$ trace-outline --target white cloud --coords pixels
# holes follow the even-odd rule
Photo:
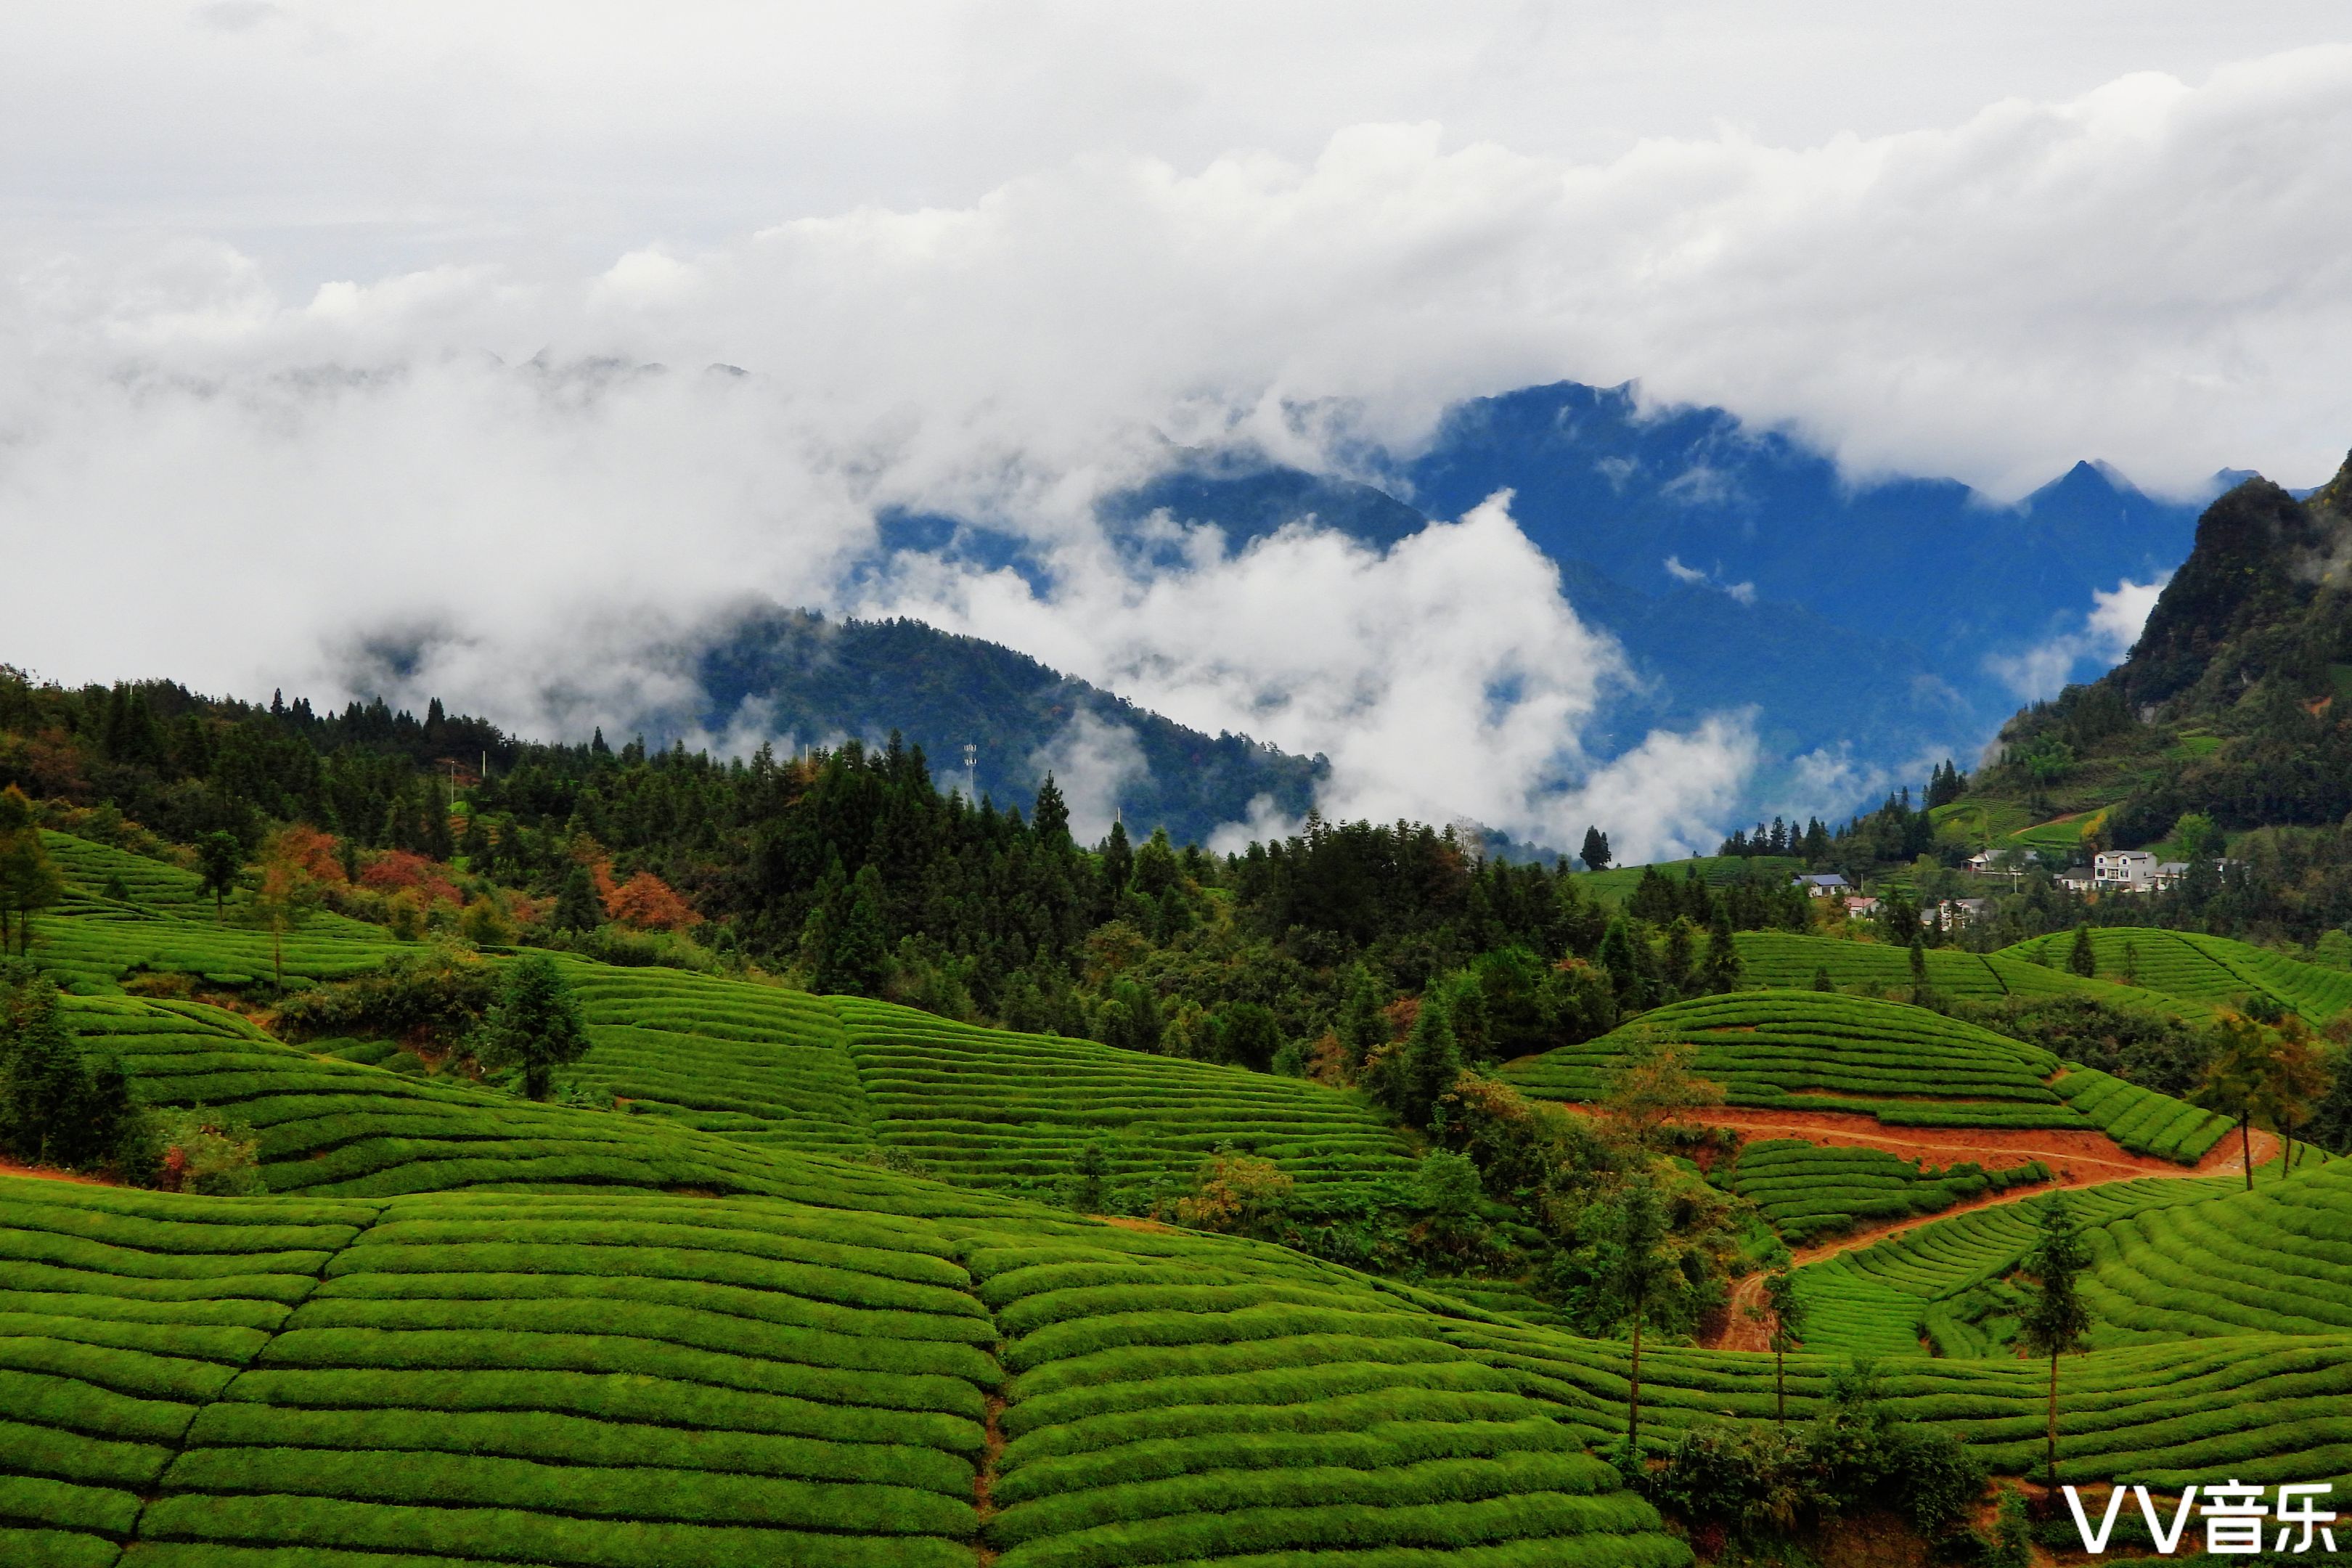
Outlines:
[[[1668,574],[1676,581],[1686,584],[1713,586],[1743,605],[1752,605],[1756,599],[1756,590],[1752,582],[1725,583],[1709,572],[1683,564],[1676,556],[1669,555],[1663,563]]]
[[[1141,746],[1132,729],[1079,710],[1055,739],[1028,758],[1031,766],[1052,774],[1068,809],[1071,833],[1081,843],[1094,843],[1107,835],[1119,809],[1123,792],[1150,774]]]
[[[2058,695],[2085,659],[2096,661],[2100,674],[2123,659],[2137,641],[2146,620],[2169,578],[2168,574],[2145,584],[2124,579],[2113,590],[2093,589],[2094,603],[2079,630],[2062,633],[2016,654],[1989,656],[1986,668],[2021,699],[2039,701]]]
[[[1414,104],[1427,115],[1168,138],[1065,126],[1036,142],[992,142],[995,174],[878,197],[803,184],[769,204],[735,163],[725,199],[687,219],[626,157],[688,160],[715,124],[804,91],[811,113],[911,125],[962,47],[1009,65],[1010,43],[836,40],[859,68],[741,60],[693,100],[682,56],[507,18],[448,58],[380,9],[287,6],[171,42],[83,37],[60,11],[0,23],[38,94],[0,105],[0,122],[63,103],[94,206],[18,169],[0,187],[0,534],[13,588],[4,657],[69,680],[168,673],[213,689],[442,696],[541,734],[690,707],[688,647],[713,616],[747,600],[917,610],[1022,647],[1190,721],[1332,756],[1331,811],[1475,817],[1527,837],[1607,808],[1620,847],[1704,842],[1697,823],[1755,753],[1736,721],[1632,744],[1589,736],[1617,655],[1581,624],[1499,503],[1380,554],[1304,531],[1232,554],[1203,535],[1176,569],[1139,575],[1097,536],[1091,505],[1180,444],[1234,437],[1312,465],[1375,439],[1411,444],[1454,399],[1559,377],[1622,380],[1817,432],[1860,470],[1944,471],[2012,493],[2090,454],[2179,487],[2230,461],[2303,479],[2328,470],[2352,426],[2352,47],[2311,47],[2180,79],[2144,74],[1962,112],[1935,99],[1942,124],[1769,136],[1698,119],[1572,146],[1481,117],[1475,85],[1516,57],[1402,48],[1382,80],[1454,72],[1449,102],[1303,88],[1316,104]],[[73,105],[57,84],[168,82],[194,49],[187,78],[267,153],[249,189],[204,168],[201,211],[162,202],[205,140]],[[890,503],[984,517],[1036,542],[1052,584],[907,562],[877,584],[846,576]],[[1095,129],[1191,114],[1198,55],[1124,51]],[[575,185],[541,178],[517,230],[476,172],[535,135],[580,137]],[[2031,691],[2114,644],[2143,589],[2126,584],[2063,645],[2018,656],[2011,679]],[[287,135],[293,121],[413,128],[409,184],[383,185],[361,142]],[[1087,56],[1046,48],[1019,92],[999,82],[965,109],[1084,78]],[[363,163],[371,205],[341,219],[316,205]],[[619,216],[596,205],[608,174],[641,203]],[[298,227],[352,263],[320,276]],[[551,235],[631,233],[579,255]],[[445,174],[474,205],[444,211],[430,195]],[[573,91],[631,79],[635,97]]]

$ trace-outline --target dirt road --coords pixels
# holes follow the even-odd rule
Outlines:
[[[1875,1147],[1942,1164],[1972,1160],[1990,1171],[2040,1160],[2056,1173],[2058,1186],[2083,1187],[2143,1177],[2180,1178],[2243,1173],[2245,1166],[2234,1129],[2194,1167],[2128,1152],[2095,1131],[1888,1128],[1868,1116],[1725,1108],[1709,1112],[1709,1122],[1738,1128],[1751,1138],[1795,1138],[1825,1145]],[[1940,1211],[1858,1230],[1791,1253],[1794,1265],[1808,1265],[1973,1210],[2032,1199],[2053,1189],[2046,1182],[1988,1194]],[[1767,1324],[1748,1315],[1763,1300],[1763,1277],[1759,1272],[1735,1281],[1724,1330],[1709,1348],[1769,1352]],[[2252,1141],[2256,1168],[2279,1156],[2280,1142],[2274,1134],[2255,1130]]]

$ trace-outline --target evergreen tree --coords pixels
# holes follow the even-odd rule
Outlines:
[[[1133,875],[1134,858],[1123,821],[1115,820],[1100,851],[1100,868],[1102,879],[1102,908],[1108,911],[1107,918],[1117,918],[1124,894],[1128,891]]]
[[[1589,826],[1580,851],[1580,858],[1589,870],[1601,871],[1610,868],[1612,858],[1607,837],[1595,826]]]
[[[1636,934],[1624,916],[1612,919],[1600,946],[1598,961],[1610,976],[1620,1013],[1643,1010],[1652,1004],[1649,981],[1650,963],[1646,940]]]
[[[537,1101],[548,1098],[554,1068],[580,1060],[591,1045],[579,1009],[553,961],[542,954],[530,954],[515,962],[508,970],[504,984],[472,1039],[474,1054],[485,1066],[495,1068],[521,1068],[526,1097]]]
[[[1345,1052],[1351,1075],[1361,1070],[1370,1052],[1391,1038],[1388,1020],[1382,1009],[1380,989],[1369,970],[1360,960],[1350,964],[1344,984],[1343,998],[1336,1030]]]
[[[1629,1463],[1638,1464],[1642,1337],[1667,1272],[1677,1268],[1671,1247],[1672,1229],[1666,1205],[1653,1175],[1645,1169],[1627,1174],[1613,1189],[1593,1203],[1580,1228],[1591,1236],[1594,1292],[1617,1320],[1631,1321],[1632,1334],[1626,1450]]]
[[[1805,1304],[1794,1287],[1790,1256],[1785,1247],[1775,1247],[1762,1279],[1762,1300],[1746,1309],[1752,1319],[1771,1324],[1766,1339],[1775,1356],[1776,1424],[1786,1426],[1784,1353],[1801,1345],[1805,1314]]]
[[[1718,901],[1710,922],[1703,969],[1706,990],[1713,994],[1726,994],[1738,989],[1743,980],[1743,963],[1737,946],[1727,906]]]
[[[13,925],[18,952],[29,952],[32,914],[60,900],[65,886],[43,846],[28,797],[13,784],[0,792],[0,956],[5,956],[8,934]]]
[[[78,1167],[133,1158],[142,1120],[118,1058],[88,1051],[63,1025],[58,988],[27,963],[0,963],[0,1148],[26,1162]]]
[[[215,830],[199,840],[196,847],[201,892],[215,896],[216,923],[224,917],[226,894],[234,889],[242,868],[243,851],[236,838],[228,832]]]
[[[2036,1243],[2021,1260],[2021,1269],[2029,1278],[2026,1304],[2019,1321],[2020,1339],[2031,1354],[2047,1356],[2049,1362],[2046,1415],[2046,1485],[2054,1491],[2059,1484],[2056,1453],[2059,1356],[2086,1348],[2091,1316],[2079,1293],[2078,1279],[2091,1261],[2064,1192],[2053,1193],[2042,1205]]]
[[[1916,932],[1911,938],[1908,949],[1908,962],[1915,1001],[1928,990],[1928,974],[1926,958],[1926,950],[1923,936]]]
[[[878,868],[868,863],[852,879],[845,911],[834,931],[814,984],[819,993],[871,996],[878,994],[887,958],[887,941],[882,915],[882,885]]]
[[[2069,954],[2068,968],[2074,973],[2084,978],[2095,978],[2097,972],[2096,957],[2087,924],[2077,924]]]
[[[1686,916],[1675,916],[1668,928],[1664,947],[1662,979],[1665,987],[1675,996],[1686,996],[1692,994],[1696,952],[1693,925]]]
[[[1395,1108],[1403,1121],[1416,1128],[1428,1128],[1440,1098],[1451,1090],[1463,1068],[1451,1018],[1441,997],[1425,996],[1400,1060],[1400,1102]]]
[[[549,922],[557,930],[579,933],[593,931],[602,923],[603,910],[596,893],[593,877],[588,867],[575,862],[568,869],[560,887]]]
[[[1050,847],[1065,845],[1068,842],[1068,812],[1053,773],[1049,772],[1040,785],[1035,798],[1031,820],[1033,831],[1039,842]]]
[[[1811,983],[1811,989],[1818,993],[1828,993],[1835,990],[1825,966],[1817,965]]]
[[[1083,1146],[1073,1165],[1072,1206],[1083,1214],[1101,1214],[1107,1207],[1108,1180],[1112,1173],[1112,1166],[1099,1141],[1090,1138]]]

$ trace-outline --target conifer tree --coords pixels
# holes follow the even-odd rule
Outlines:
[[[564,876],[550,920],[554,929],[578,933],[594,931],[602,921],[603,912],[597,897],[593,875],[587,867],[574,862]]]
[[[887,959],[887,937],[882,914],[882,885],[877,868],[870,864],[862,867],[851,883],[845,910],[834,931],[814,986],[819,992],[872,996],[878,994]]]
[[[2046,1413],[2046,1484],[2054,1491],[2059,1483],[2056,1451],[2059,1356],[2086,1348],[2091,1314],[2080,1297],[2078,1280],[2091,1261],[2064,1192],[2053,1194],[2042,1205],[2036,1243],[2021,1262],[2022,1270],[2030,1279],[2026,1304],[2019,1321],[2020,1338],[2031,1354],[2047,1356],[2049,1363]]]
[[[2074,973],[2084,978],[2095,978],[2097,971],[2096,956],[2087,924],[2078,924],[2069,953],[2068,967]]]
[[[1441,996],[1425,995],[1401,1061],[1401,1103],[1396,1108],[1402,1120],[1415,1127],[1427,1128],[1441,1097],[1451,1090],[1463,1068],[1449,1011]]]
[[[1597,826],[1589,826],[1580,851],[1580,858],[1589,870],[1601,871],[1608,869],[1612,863],[1612,854],[1607,837]]]
[[[0,956],[5,956],[12,925],[19,952],[28,952],[33,912],[56,903],[63,897],[64,884],[43,846],[29,798],[13,784],[0,792]]]
[[[474,1054],[484,1065],[494,1068],[520,1067],[524,1076],[524,1093],[532,1100],[542,1100],[549,1095],[554,1068],[578,1060],[586,1054],[590,1044],[580,1012],[553,961],[542,954],[529,954],[510,965],[499,994],[473,1037]]]
[[[1743,980],[1743,963],[1737,946],[1727,906],[1718,900],[1710,921],[1703,971],[1706,989],[1712,994],[1726,994],[1738,989]]]
[[[1040,843],[1053,847],[1068,841],[1068,810],[1053,773],[1049,772],[1040,785],[1035,797],[1031,821],[1033,832]]]

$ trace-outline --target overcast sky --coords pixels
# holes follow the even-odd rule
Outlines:
[[[1204,728],[1234,727],[1341,761],[1333,804],[1543,830],[1615,801],[1637,848],[1700,841],[1754,756],[1737,713],[1596,771],[1579,730],[1617,669],[1497,505],[1389,560],[1308,539],[1236,556],[1200,540],[1179,571],[1143,578],[1094,537],[1088,503],[1175,442],[1238,437],[1326,467],[1367,437],[1409,447],[1448,401],[1547,380],[1640,381],[1652,399],[1711,402],[1810,434],[1855,472],[1946,472],[2014,495],[2089,456],[2160,489],[2241,465],[2307,485],[2333,471],[2352,426],[2352,24],[2322,5],[992,5],[15,3],[0,21],[0,542],[8,564],[0,658],[70,680],[163,674],[242,693],[384,685],[369,650],[422,643],[409,684],[542,734],[692,704],[666,648],[742,597],[914,613],[1015,644]],[[1044,542],[1061,570],[1050,592],[912,561],[852,586],[842,574],[890,501],[984,513]],[[1458,773],[1396,739],[1442,720],[1487,764]],[[1269,612],[1322,616],[1317,636],[1268,636]],[[2115,616],[2116,584],[2084,584],[2085,616]]]

